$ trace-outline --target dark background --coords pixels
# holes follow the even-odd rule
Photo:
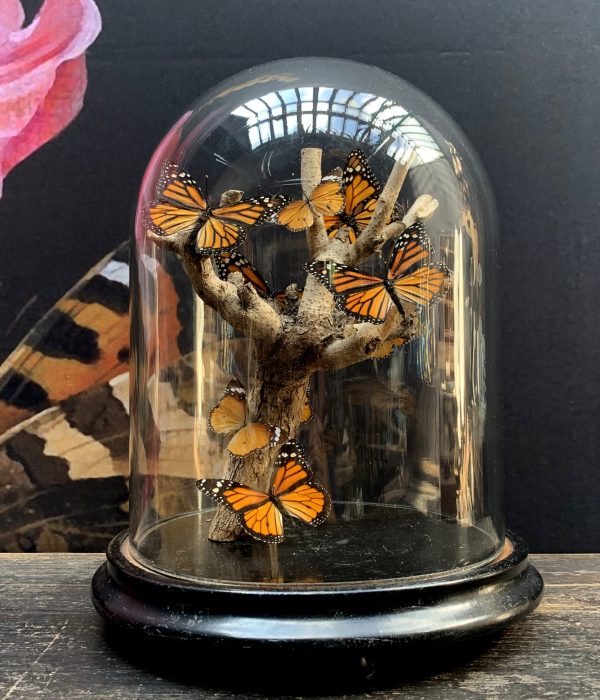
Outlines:
[[[502,381],[505,407],[504,436],[507,523],[537,551],[600,551],[600,379],[599,362],[600,234],[600,4],[595,0],[454,1],[312,0],[296,2],[269,0],[98,0],[105,28],[88,53],[89,84],[84,110],[68,130],[9,174],[0,206],[2,253],[0,260],[0,356],[4,358],[39,317],[102,256],[127,237],[137,189],[146,164],[160,138],[191,101],[216,82],[254,64],[289,56],[312,55],[343,57],[376,65],[407,79],[433,97],[460,124],[477,149],[489,173],[497,200],[501,230],[502,271],[497,306],[502,326]],[[41,2],[25,2],[26,9],[33,14]]]

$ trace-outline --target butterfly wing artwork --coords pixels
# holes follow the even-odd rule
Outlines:
[[[2,434],[0,438],[0,551],[8,552],[61,551],[97,551],[106,547],[111,538],[127,526],[127,479],[129,464],[128,374],[126,373],[62,401],[36,414]]]
[[[129,337],[130,329],[128,244],[124,243],[91,269],[36,325],[0,367],[0,550],[9,551],[96,551],[105,547],[111,537],[126,526],[126,514],[129,428],[128,403]],[[160,338],[166,338],[160,358],[161,367],[171,366],[180,355],[177,339],[182,331],[181,321],[171,311],[179,305],[178,283],[158,265],[154,271],[162,293],[155,311],[160,319]],[[153,343],[148,341],[148,354],[153,355]]]
[[[102,260],[50,310],[0,366],[0,434],[34,414],[90,387],[109,380],[129,369],[129,283],[128,244],[124,243]]]

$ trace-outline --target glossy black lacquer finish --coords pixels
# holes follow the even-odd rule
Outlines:
[[[342,584],[330,587],[298,588],[236,586],[215,582],[187,584],[183,581],[156,574],[135,564],[127,555],[128,537],[125,532],[113,540],[108,552],[108,561],[97,571],[92,584],[92,598],[97,610],[112,627],[124,632],[144,635],[146,640],[154,638],[233,645],[246,649],[272,647],[289,650],[378,648],[394,644],[459,642],[498,630],[535,608],[541,599],[543,583],[538,571],[528,562],[526,545],[518,537],[511,535],[503,556],[494,562],[465,573],[455,573],[443,578],[396,579],[349,587]]]

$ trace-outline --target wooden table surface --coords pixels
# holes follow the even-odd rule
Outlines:
[[[206,688],[202,659],[198,659],[191,678],[175,677],[145,663],[121,656],[105,637],[103,624],[90,603],[89,585],[92,575],[104,558],[102,554],[1,554],[0,559],[0,698],[13,700],[107,698],[119,700],[193,698],[207,699],[265,697],[299,697],[291,687],[284,691],[288,695],[259,691],[221,690],[213,682]],[[534,613],[463,658],[435,668],[427,661],[419,672],[395,677],[394,681],[366,680],[359,686],[326,697],[436,699],[472,698],[507,698],[519,700],[538,698],[600,698],[600,554],[563,555],[533,555],[531,559],[545,578],[545,599]],[[234,659],[226,681],[236,677]],[[403,655],[398,651],[398,670],[402,667]],[[244,680],[237,678],[236,688],[244,688]],[[259,672],[268,672],[268,659]],[[300,669],[300,675],[308,675],[311,669]]]

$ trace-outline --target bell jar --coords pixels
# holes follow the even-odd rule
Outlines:
[[[541,578],[528,562],[524,542],[505,532],[503,518],[495,287],[497,232],[492,194],[480,162],[464,135],[438,105],[403,80],[376,68],[344,60],[305,58],[265,64],[231,78],[204,95],[176,122],[154,152],[141,185],[131,251],[132,297],[130,529],[111,544],[108,564],[95,576],[94,597],[98,610],[114,622],[174,636],[337,642],[443,637],[478,633],[502,626],[535,606],[541,594]],[[152,623],[125,603],[130,597],[152,598]]]

